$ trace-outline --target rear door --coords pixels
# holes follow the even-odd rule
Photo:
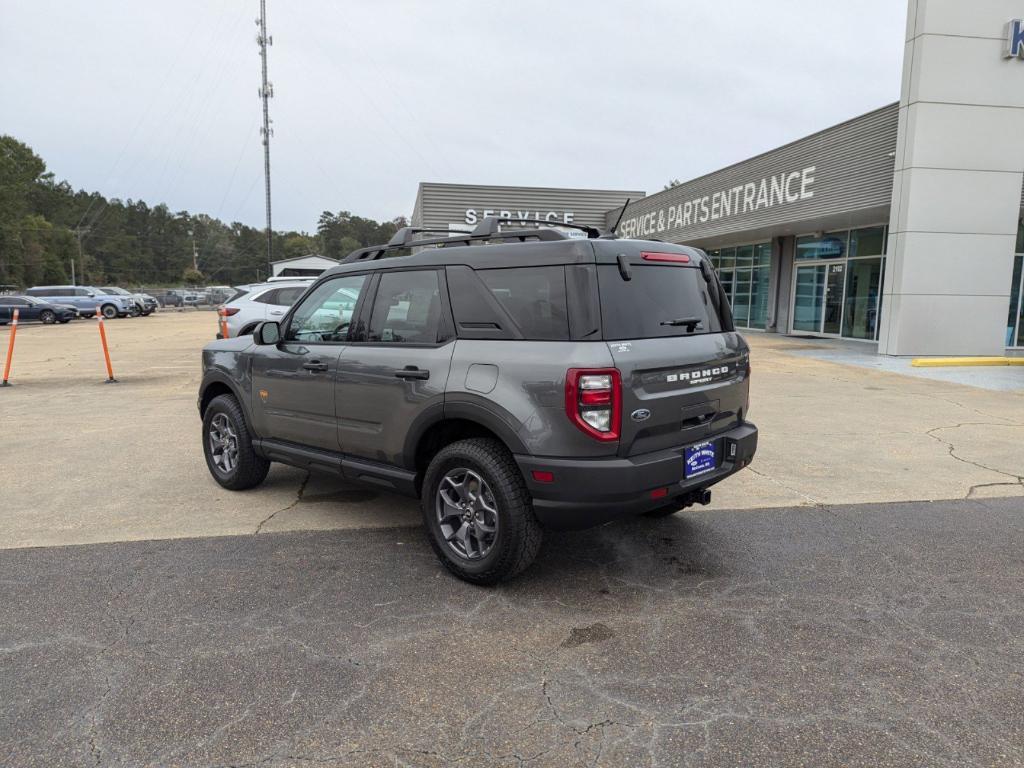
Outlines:
[[[747,400],[747,347],[741,337],[731,330],[731,319],[712,272],[699,268],[700,257],[669,246],[656,245],[664,251],[644,250],[643,244],[617,243],[614,247],[623,255],[623,263],[598,263],[598,274],[604,338],[622,379],[622,403],[620,455],[635,455],[667,448],[698,444],[740,423]]]
[[[366,274],[337,277],[322,283],[297,306],[283,327],[281,341],[275,346],[255,346],[252,352],[252,406],[256,431],[260,437],[276,439],[335,452],[339,450],[335,404],[335,390],[339,359],[348,341],[350,327],[356,306],[369,280]]]
[[[387,270],[381,272],[372,304],[367,307],[367,329],[357,328],[357,337],[344,351],[340,360],[336,396],[339,415],[338,437],[343,453],[400,466],[410,425],[430,409],[441,409],[455,344],[443,270],[430,268],[414,270]]]

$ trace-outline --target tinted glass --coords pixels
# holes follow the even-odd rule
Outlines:
[[[1024,340],[1024,331],[1020,327],[1020,316],[1024,313],[1024,309],[1021,309],[1020,294],[1022,271],[1024,267],[1024,256],[1017,255],[1014,261],[1014,267],[1011,285],[1011,290],[1005,343],[1007,347],[1021,344],[1021,340]]]
[[[632,281],[624,281],[615,265],[599,265],[598,270],[601,306],[605,339],[613,340],[695,335],[721,332],[721,323],[707,293],[707,286],[698,268],[667,266],[632,266]],[[662,324],[695,318],[700,322],[692,332],[683,324]]]
[[[884,250],[885,231],[883,227],[864,228],[850,232],[849,257],[866,256],[881,256]]]
[[[722,249],[718,266],[719,269],[727,269],[731,268],[735,265],[736,249],[732,248],[725,248],[727,249]]]
[[[438,273],[434,269],[403,272],[387,272],[382,275],[374,302],[370,320],[368,340],[372,342],[422,344],[433,344],[437,342],[442,308],[440,297]]]
[[[769,266],[771,262],[772,245],[769,241],[768,243],[762,243],[755,246],[756,253],[755,258],[756,263],[762,266]]]
[[[276,304],[284,306],[290,306],[296,302],[306,289],[305,287],[289,287],[287,288],[282,288],[277,291]]]
[[[301,302],[291,316],[285,337],[285,341],[324,342],[340,342],[348,340],[351,321],[359,298],[367,280],[367,275],[354,275],[330,280],[322,284]]]
[[[752,265],[754,258],[754,246],[750,245],[741,246],[736,249],[736,267],[744,267]]]
[[[248,294],[249,291],[246,289],[237,289],[230,297],[225,303],[229,303]]]
[[[478,275],[516,324],[526,339],[539,340],[569,340],[569,330],[564,267],[550,267],[501,269],[476,271]]]
[[[1016,242],[1016,253],[1024,253],[1024,218],[1018,222],[1018,230]]]
[[[271,289],[251,299],[255,302],[265,304],[278,304],[277,299],[280,289]]]
[[[860,339],[871,340],[875,338],[878,316],[878,309],[881,296],[882,262],[881,258],[848,262],[847,268],[845,302],[845,308],[843,314],[843,336]]]
[[[797,238],[796,243],[796,259],[800,260],[809,259],[837,259],[846,256],[847,242],[847,232],[827,233],[821,237],[808,236]]]

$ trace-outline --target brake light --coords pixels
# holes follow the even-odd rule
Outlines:
[[[240,311],[240,307],[223,307],[222,311],[225,316],[232,316],[236,314]]]
[[[690,263],[690,256],[685,254],[657,252],[641,252],[641,258],[646,261],[681,263]]]
[[[572,368],[567,371],[565,390],[566,397],[565,402],[566,412],[571,421],[586,434],[601,441],[613,441],[619,439],[621,427],[621,406],[622,402],[621,375],[616,368],[600,369],[584,369]]]

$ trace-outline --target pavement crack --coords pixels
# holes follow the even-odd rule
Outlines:
[[[311,473],[307,472],[305,477],[301,483],[296,496],[295,500],[288,505],[274,512],[260,522],[257,526],[253,535],[257,535],[261,533],[264,526],[279,514],[289,511],[297,506],[301,501],[306,487],[311,477]]]
[[[936,427],[926,431],[925,435],[946,446],[949,456],[958,462],[997,474],[1011,479],[1015,482],[987,483],[978,483],[969,487],[964,499],[971,499],[976,490],[986,487],[1005,486],[1024,486],[1024,475],[1019,475],[966,458],[956,453],[956,446],[952,441],[944,439],[934,433],[946,430],[953,430],[968,426],[997,427],[1008,426],[1004,424],[998,424],[990,422],[979,422],[972,421]]]

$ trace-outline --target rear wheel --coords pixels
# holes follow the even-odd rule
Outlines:
[[[265,478],[269,470],[270,462],[258,456],[253,449],[252,440],[241,407],[232,395],[220,395],[211,401],[203,415],[203,439],[204,453],[210,473],[221,486],[231,490],[244,490],[260,484]]]
[[[425,475],[421,497],[421,506],[428,538],[439,559],[456,576],[472,583],[490,585],[511,578],[529,566],[535,558],[542,540],[542,531],[533,511],[530,497],[518,468],[504,445],[493,439],[469,439],[452,443],[441,450],[430,463]]]
[[[109,319],[115,319],[118,315],[118,311],[116,307],[112,304],[106,304],[101,307],[101,312],[104,318]]]
[[[54,324],[56,321],[56,314],[51,310],[43,310],[40,314],[40,319],[43,324]]]

